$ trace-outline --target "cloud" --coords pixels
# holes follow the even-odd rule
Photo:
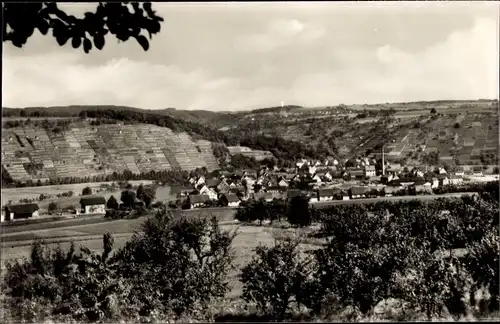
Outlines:
[[[280,19],[269,22],[265,31],[260,33],[253,33],[237,39],[235,45],[236,49],[244,51],[259,53],[265,53],[270,52],[284,46],[297,46],[306,45],[310,42],[315,41],[321,38],[325,35],[325,29],[320,26],[316,26],[313,24],[305,24],[296,19]]]
[[[159,36],[153,39],[151,49],[146,53],[133,41],[117,45],[109,38],[103,51],[86,55],[70,46],[60,47],[52,38],[35,35],[24,49],[15,49],[4,43],[3,70],[3,106],[14,107],[59,105],[112,104],[154,109],[173,107],[183,109],[237,110],[279,105],[282,100],[287,104],[298,104],[306,106],[422,100],[491,98],[498,97],[498,17],[494,15],[458,16],[447,10],[441,15],[404,16],[404,12],[386,19],[358,14],[356,10],[343,7],[341,16],[325,10],[286,12],[266,10],[248,12],[251,8],[233,13],[222,5],[206,16],[206,7],[193,14],[195,6],[183,7],[177,3],[160,10],[166,22]]]

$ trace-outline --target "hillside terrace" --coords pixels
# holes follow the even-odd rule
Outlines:
[[[129,125],[113,124],[98,126],[91,126],[83,122],[78,122],[71,125],[70,129],[57,132],[40,128],[29,127],[9,128],[2,130],[2,166],[15,181],[44,181],[49,178],[84,177],[96,175],[105,175],[126,170],[136,174],[153,170],[169,170],[175,168],[187,170],[204,167],[210,170],[218,168],[217,160],[213,155],[210,141],[195,141],[186,133],[175,134],[170,129],[151,125]]]

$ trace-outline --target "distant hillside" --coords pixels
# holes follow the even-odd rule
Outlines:
[[[84,105],[80,106],[62,106],[40,107],[14,108],[3,107],[3,117],[78,117],[84,111],[102,112],[111,110],[114,111],[131,112],[143,114],[143,113],[161,116],[167,116],[185,121],[197,123],[210,124],[221,127],[234,122],[237,117],[237,114],[226,112],[217,112],[201,110],[178,110],[174,108],[169,108],[158,110],[153,110],[143,109],[125,106],[103,105]]]
[[[29,125],[3,129],[2,136],[2,168],[12,180],[22,182],[31,181],[35,183],[39,180],[43,182],[52,179],[96,177],[127,171],[136,174],[165,170],[191,170],[204,167],[209,170],[218,169],[218,164],[209,141],[203,140],[195,140],[185,132],[175,134],[170,128],[144,124],[117,124],[93,125],[86,121],[79,121],[50,129]]]

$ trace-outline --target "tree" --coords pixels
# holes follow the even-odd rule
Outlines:
[[[134,302],[141,311],[148,312],[155,308],[173,311],[179,315],[198,306],[203,309],[215,298],[222,297],[228,290],[227,276],[234,256],[231,245],[236,233],[223,230],[219,227],[217,219],[199,218],[189,217],[177,219],[170,213],[163,209],[144,222],[140,233],[135,234],[122,250],[118,251],[116,258],[121,260],[120,272],[136,288],[130,292],[130,300]]]
[[[92,193],[92,188],[88,187],[85,187],[82,191],[82,196],[91,195]]]
[[[134,191],[130,190],[126,190],[121,193],[121,196],[120,200],[122,201],[123,205],[127,207],[131,207],[134,205],[136,198],[136,194]]]
[[[53,213],[58,209],[58,204],[55,202],[51,202],[50,204],[49,202],[48,208],[48,212],[52,214]]]
[[[77,18],[60,10],[55,2],[27,3],[9,2],[11,3],[2,3],[3,13],[3,41],[9,41],[15,46],[21,48],[33,34],[36,28],[45,36],[52,29],[52,35],[60,46],[64,45],[71,39],[72,46],[76,49],[83,45],[84,52],[88,54],[92,47],[92,40],[96,49],[101,50],[105,44],[105,35],[112,34],[119,40],[125,42],[133,36],[146,52],[149,48],[149,41],[141,33],[147,32],[150,38],[161,30],[162,17],[157,16],[153,10],[150,2],[139,3],[119,2],[99,3],[95,12],[86,12],[84,18]]]
[[[434,108],[432,108],[430,112],[432,115],[436,114],[436,109]]]
[[[271,248],[260,246],[255,249],[256,254],[250,263],[243,268],[240,276],[240,280],[243,284],[243,299],[248,302],[255,302],[261,312],[271,316],[277,320],[284,320],[287,312],[291,304],[295,304],[299,309],[303,287],[307,285],[314,268],[314,266],[312,258],[302,256],[297,248],[299,243],[299,240],[287,238],[284,242],[275,241],[275,245]]]
[[[289,206],[288,216],[288,220],[290,224],[295,225],[301,227],[309,226],[312,221],[311,213],[309,209],[309,203],[307,197],[303,196],[296,196],[291,199]]]
[[[118,209],[119,205],[115,197],[113,195],[108,199],[107,204],[107,208],[112,209]]]

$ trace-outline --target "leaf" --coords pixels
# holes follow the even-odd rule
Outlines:
[[[139,36],[135,36],[136,39],[143,49],[146,51],[149,49],[149,45],[148,41],[145,36],[140,35]]]
[[[78,48],[81,44],[81,38],[77,36],[74,36],[72,39],[72,45],[74,49]]]
[[[40,19],[38,23],[37,27],[42,34],[45,35],[47,34],[49,28],[49,24],[43,19]]]
[[[89,53],[90,49],[91,51],[92,45],[92,44],[90,40],[86,38],[85,37],[83,44],[83,46],[85,53]]]
[[[94,36],[94,44],[97,49],[101,50],[104,46],[105,43],[104,36],[100,34],[98,34]]]
[[[57,35],[56,38],[57,41],[60,46],[63,46],[67,42],[69,38],[65,35]]]

